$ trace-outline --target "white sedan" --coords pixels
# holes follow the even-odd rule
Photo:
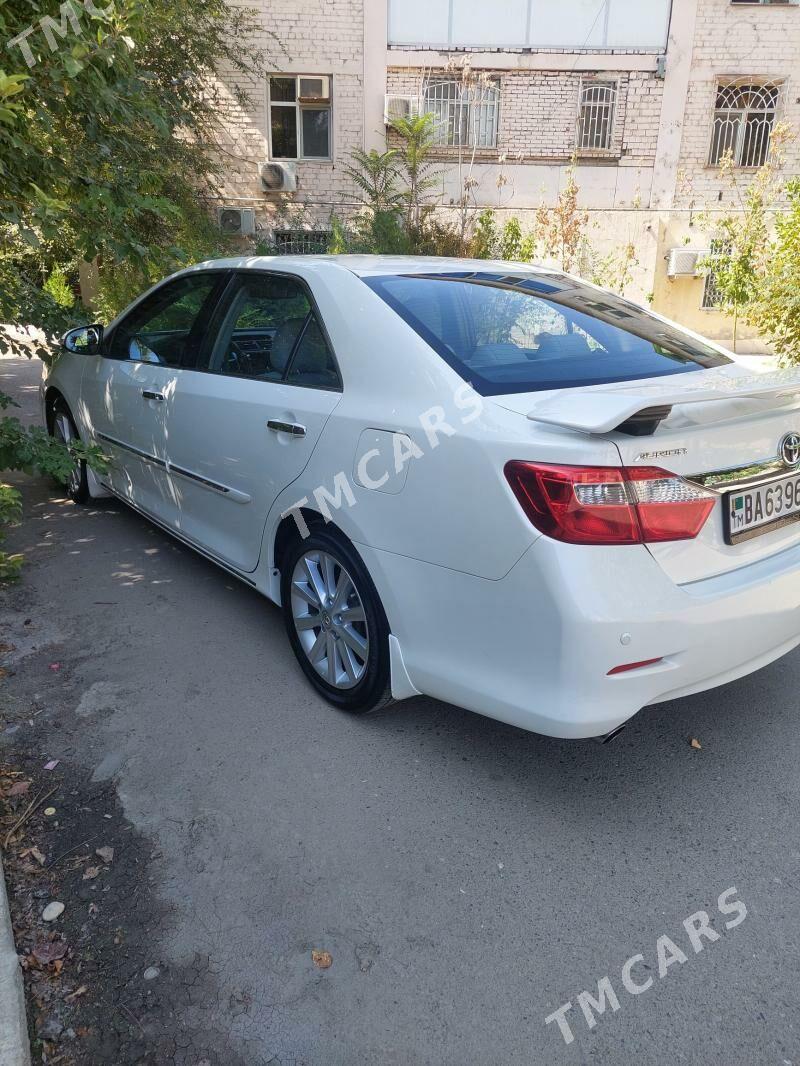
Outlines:
[[[800,644],[800,373],[791,371],[751,376],[716,346],[616,296],[570,277],[517,263],[414,258],[319,256],[214,260],[179,273],[147,292],[110,325],[74,329],[42,386],[43,414],[51,434],[98,443],[111,460],[105,474],[76,466],[69,489],[77,502],[111,493],[281,606],[290,643],[309,682],[334,706],[357,714],[419,693],[528,729],[563,738],[609,737],[645,705],[721,685],[757,669]]]

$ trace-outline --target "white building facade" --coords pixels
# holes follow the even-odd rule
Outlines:
[[[237,218],[270,246],[287,251],[324,249],[332,215],[356,211],[359,203],[345,168],[354,147],[383,149],[387,143],[386,116],[427,111],[435,115],[441,187],[436,198],[444,213],[465,201],[469,213],[494,208],[499,222],[514,214],[525,230],[542,206],[553,207],[571,172],[579,188],[579,205],[589,213],[588,237],[597,256],[633,247],[627,294],[711,336],[730,342],[731,325],[714,306],[713,284],[694,271],[692,257],[678,252],[706,252],[713,247],[713,217],[736,208],[737,195],[720,175],[718,162],[729,151],[740,190],[768,156],[775,124],[786,123],[800,131],[800,7],[795,2],[714,0],[503,0],[491,6],[462,0],[260,0],[265,30],[260,44],[269,52],[271,67],[260,84],[250,86],[253,107],[246,115],[232,105],[226,118],[228,166],[221,208],[231,209],[224,222],[235,228]],[[800,173],[798,141],[787,149],[787,175]],[[759,342],[744,335],[747,350],[758,350]]]

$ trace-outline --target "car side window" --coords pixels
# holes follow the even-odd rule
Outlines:
[[[297,346],[285,379],[288,384],[321,388],[337,388],[339,384],[338,371],[326,339],[314,313],[312,312]]]
[[[203,339],[204,313],[219,282],[219,274],[194,275],[190,274],[162,286],[133,309],[114,330],[107,355],[112,358],[177,367],[191,367],[196,364]]]
[[[209,370],[230,376],[253,378],[270,381],[282,381],[299,338],[311,313],[310,299],[299,281],[278,275],[262,274],[241,279],[223,319],[211,356]]]

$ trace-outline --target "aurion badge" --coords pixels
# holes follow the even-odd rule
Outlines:
[[[789,432],[781,439],[778,450],[778,456],[787,467],[794,467],[800,464],[800,433],[796,432]]]

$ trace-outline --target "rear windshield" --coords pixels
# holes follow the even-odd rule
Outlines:
[[[505,275],[477,272],[437,274],[391,275],[364,278],[365,283],[404,319],[455,371],[485,396],[617,382],[686,373],[731,362],[716,349],[693,338],[621,298],[590,288],[562,275]]]

